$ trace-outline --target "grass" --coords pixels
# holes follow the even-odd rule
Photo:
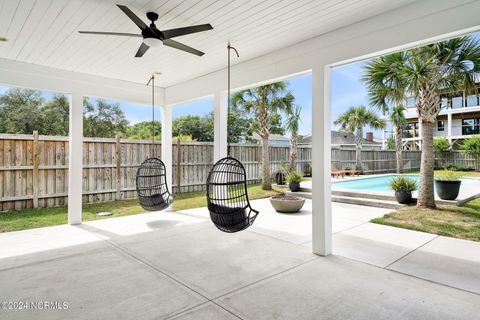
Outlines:
[[[386,225],[430,233],[451,237],[469,240],[480,241],[480,199],[475,199],[460,207],[452,205],[443,205],[439,206],[435,209],[420,209],[414,206],[403,208],[395,212],[387,214],[380,218],[371,219],[371,222]]]
[[[474,171],[456,171],[460,176],[467,177],[480,177],[480,172]],[[410,172],[402,172],[405,174],[419,174],[419,171],[412,171]],[[436,174],[444,170],[435,170],[435,172]]]
[[[0,213],[0,232],[5,232],[22,230],[63,224],[67,224],[67,211],[66,207],[57,207],[55,208],[27,209],[19,211]],[[120,201],[85,204],[83,206],[83,221],[87,221],[138,214],[146,212],[139,205],[136,199],[130,200],[120,200]],[[176,196],[173,206],[173,210],[176,211],[206,206],[205,191],[196,192],[180,194]],[[271,191],[262,190],[260,184],[253,184],[248,186],[249,198],[254,199],[264,198],[282,193],[281,189],[275,188]],[[103,211],[110,211],[114,215],[105,217],[95,215]]]

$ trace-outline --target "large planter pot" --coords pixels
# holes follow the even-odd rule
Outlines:
[[[290,196],[286,196],[282,195],[283,196],[275,196],[270,198],[270,201],[273,207],[277,212],[286,213],[295,213],[300,211],[304,204],[305,200],[297,197]]]
[[[295,192],[301,191],[300,190],[300,182],[291,182],[290,181],[289,186],[290,191]]]
[[[443,200],[455,200],[458,196],[461,184],[461,180],[453,181],[447,181],[435,180],[435,186],[437,195]]]
[[[412,200],[412,193],[409,191],[396,191],[395,193],[395,197],[398,203],[402,204],[406,204],[411,202]]]
[[[285,183],[285,174],[282,172],[277,172],[275,175],[275,181],[277,185],[284,185]]]

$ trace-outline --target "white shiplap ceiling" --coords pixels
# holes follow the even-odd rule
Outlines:
[[[0,0],[0,37],[6,37],[9,41],[0,43],[0,58],[2,58],[117,79],[143,83],[153,71],[158,71],[163,74],[157,78],[157,85],[165,87],[226,67],[226,44],[229,40],[240,52],[240,59],[234,59],[233,63],[241,62],[362,20],[410,3],[415,0],[203,0]],[[160,17],[156,24],[160,30],[210,22],[215,30],[179,37],[174,39],[207,53],[202,58],[167,47],[152,48],[141,58],[134,58],[135,53],[141,43],[141,39],[111,36],[79,35],[78,30],[126,32],[139,33],[140,31],[116,5],[117,3],[126,5],[147,23],[146,11],[156,11]]]

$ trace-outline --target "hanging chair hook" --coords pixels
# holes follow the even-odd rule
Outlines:
[[[235,49],[237,48],[232,47],[229,41],[227,44],[227,49],[231,50],[230,49],[234,50],[238,58],[239,58],[239,54],[237,50]]]

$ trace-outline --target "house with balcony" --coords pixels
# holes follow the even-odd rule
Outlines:
[[[437,120],[437,124],[434,133],[434,137],[446,137],[454,147],[470,136],[480,134],[480,97],[478,93],[470,94],[463,92],[457,92],[442,96],[440,101],[442,108]],[[406,101],[406,107],[405,116],[408,122],[404,129],[403,140],[404,148],[408,150],[416,150],[421,149],[422,131],[419,124],[418,115],[415,105],[416,101],[415,97],[409,97]]]

